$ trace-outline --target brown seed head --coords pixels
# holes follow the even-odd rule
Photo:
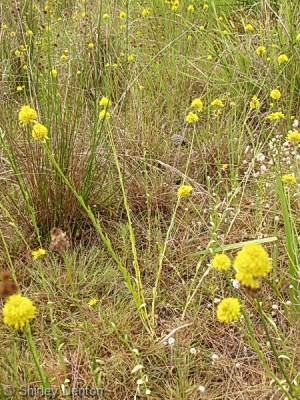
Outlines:
[[[60,254],[67,250],[69,246],[69,241],[67,237],[67,234],[60,229],[58,228],[52,228],[50,232],[51,241],[50,244],[49,248],[54,251]]]

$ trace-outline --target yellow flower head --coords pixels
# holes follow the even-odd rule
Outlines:
[[[119,15],[120,19],[125,19],[126,17],[126,13],[122,11],[122,13],[121,11]]]
[[[224,107],[224,103],[219,99],[218,98],[214,99],[211,103],[212,106],[223,108]]]
[[[258,55],[265,54],[267,50],[266,49],[264,46],[259,46],[256,50],[256,54]]]
[[[299,41],[300,41],[300,33],[298,33],[296,37],[296,40]]]
[[[91,299],[88,303],[88,305],[93,306],[97,304],[98,300],[95,298]]]
[[[94,48],[94,43],[90,42],[88,45],[89,48]]]
[[[213,259],[212,261],[212,265],[215,269],[223,271],[225,271],[230,268],[231,262],[231,261],[227,255],[223,253],[221,254],[216,254]]]
[[[238,253],[233,263],[234,267],[237,271],[236,279],[242,276],[250,277],[255,278],[261,276],[265,276],[271,271],[272,267],[268,254],[264,248],[259,244],[255,243],[251,243],[244,246]]]
[[[35,123],[35,124],[32,129],[32,135],[34,139],[35,140],[39,140],[43,143],[44,143],[49,139],[47,135],[48,133],[48,129],[43,125],[39,123]]]
[[[293,131],[289,133],[288,133],[286,137],[287,140],[293,142],[295,144],[300,142],[300,133],[297,131]]]
[[[103,19],[108,19],[109,18],[109,14],[105,13],[103,15]]]
[[[247,31],[254,31],[254,28],[252,24],[246,24],[245,29]]]
[[[99,115],[99,119],[102,120],[106,120],[110,118],[110,113],[105,109],[101,111],[100,111]]]
[[[284,119],[285,117],[283,113],[281,112],[275,112],[270,114],[267,116],[267,120],[268,119],[271,121],[280,119]]]
[[[107,107],[111,105],[111,101],[106,97],[102,97],[99,102],[99,105],[102,106]]]
[[[250,108],[255,109],[256,109],[260,107],[260,101],[258,97],[257,96],[253,96],[250,103]]]
[[[229,297],[222,300],[219,304],[217,310],[217,317],[219,321],[228,323],[238,319],[240,317],[241,313],[241,305],[238,299]]]
[[[194,4],[193,6],[192,4],[188,6],[187,11],[190,12],[194,12],[195,9]]]
[[[50,71],[50,74],[54,77],[56,77],[58,73],[57,70],[53,69]]]
[[[270,97],[275,100],[279,99],[281,96],[281,92],[279,90],[275,89],[270,92]]]
[[[128,56],[128,60],[129,62],[134,60],[136,56],[133,52],[132,54]]]
[[[194,108],[199,112],[201,112],[203,108],[203,103],[200,98],[197,98],[193,100],[190,107],[193,108]]]
[[[186,117],[186,122],[191,123],[193,123],[199,120],[199,118],[195,113],[191,112],[189,112],[189,113]]]
[[[188,197],[193,189],[193,187],[189,185],[183,185],[181,186],[180,186],[177,192],[179,198],[181,198]]]
[[[30,319],[35,318],[35,307],[30,299],[24,297],[20,294],[16,294],[11,296],[7,299],[6,303],[3,309],[3,320],[5,324],[12,326],[16,329],[20,327],[23,328],[26,323]]]
[[[22,106],[18,116],[19,116],[19,119],[20,123],[25,124],[29,122],[33,122],[37,118],[37,114],[35,110],[34,110],[29,106]]]
[[[296,178],[292,175],[291,174],[287,174],[287,175],[282,176],[281,181],[288,184],[293,184],[297,183],[297,182]]]
[[[142,12],[142,16],[145,17],[149,16],[150,15],[150,11],[147,9],[143,9]]]
[[[41,248],[37,249],[39,250],[33,251],[31,253],[32,255],[34,260],[35,260],[41,257],[46,254],[46,250],[45,250]]]
[[[288,57],[284,54],[282,54],[278,56],[277,60],[279,64],[283,63],[288,61]]]

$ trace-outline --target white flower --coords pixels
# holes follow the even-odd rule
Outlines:
[[[297,128],[299,124],[299,120],[295,119],[293,122],[292,126],[293,128]]]
[[[199,386],[198,389],[201,393],[204,393],[205,391],[205,387],[203,386]]]
[[[173,345],[175,343],[175,339],[172,337],[171,336],[168,340],[168,344],[171,345]]]
[[[191,348],[190,351],[191,354],[196,354],[197,352],[198,351],[194,348]]]
[[[212,360],[215,361],[216,361],[220,358],[219,357],[217,354],[213,354],[212,356]]]
[[[256,157],[256,160],[259,162],[263,162],[265,160],[265,156],[261,153],[258,153]]]
[[[237,290],[241,289],[240,288],[240,283],[239,281],[235,279],[231,279],[232,284],[234,289]]]

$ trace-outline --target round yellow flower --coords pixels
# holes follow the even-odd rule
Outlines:
[[[142,16],[145,17],[149,16],[150,15],[150,11],[147,9],[143,9],[142,12]]]
[[[199,120],[199,118],[195,113],[191,112],[189,112],[189,113],[186,117],[186,122],[191,123],[193,123]]]
[[[190,12],[194,12],[195,9],[194,4],[193,6],[192,4],[188,6],[187,11]]]
[[[281,181],[285,183],[292,184],[298,183],[297,182],[296,178],[292,175],[291,174],[287,174],[287,175],[282,176]]]
[[[222,300],[219,304],[217,310],[217,317],[219,321],[228,323],[238,319],[240,317],[241,313],[241,305],[238,299],[229,297]]]
[[[109,98],[105,97],[102,97],[99,102],[99,105],[105,107],[107,107],[111,105],[111,100],[110,102]]]
[[[288,133],[286,137],[287,140],[293,142],[295,145],[295,143],[299,143],[300,141],[300,133],[297,131],[291,131],[293,132]]]
[[[216,254],[213,259],[212,261],[212,265],[215,269],[223,271],[225,271],[229,269],[231,265],[231,261],[227,255],[223,253],[221,254]]]
[[[270,92],[270,97],[275,100],[279,99],[281,96],[281,92],[279,90],[275,89]]]
[[[193,189],[193,187],[189,185],[183,185],[181,186],[180,186],[177,192],[179,198],[181,198],[188,197]]]
[[[97,304],[98,300],[95,298],[91,299],[88,303],[88,305],[93,306]]]
[[[224,103],[220,99],[217,98],[215,99],[211,102],[212,107],[213,106],[222,108],[224,107]]]
[[[49,139],[47,135],[48,133],[48,129],[43,125],[39,123],[37,123],[33,126],[32,131],[32,135],[34,139],[35,140],[39,140],[43,143],[45,143],[46,140]]]
[[[299,41],[300,41],[300,33],[298,33],[296,37],[296,40]]]
[[[194,108],[199,112],[201,112],[203,108],[203,103],[200,98],[197,98],[193,100],[190,107],[193,108]]]
[[[252,24],[246,24],[245,29],[247,31],[254,31],[254,28]]]
[[[7,300],[3,310],[3,320],[5,324],[12,326],[16,329],[20,327],[23,328],[26,323],[30,319],[35,318],[35,307],[30,299],[24,297],[20,294],[10,296]]]
[[[41,248],[39,249],[31,252],[32,255],[34,260],[35,260],[46,254],[46,250],[45,250]]]
[[[275,112],[270,114],[267,116],[267,120],[268,119],[271,121],[280,119],[284,119],[285,116],[284,115],[282,112]]]
[[[126,13],[122,11],[122,13],[121,11],[119,15],[120,19],[125,19],[126,17]]]
[[[278,56],[277,60],[279,63],[280,64],[288,61],[288,57],[284,54],[282,54]]]
[[[29,122],[33,122],[37,118],[37,114],[36,111],[29,106],[22,106],[18,116],[19,116],[19,119],[20,123],[25,124]]]
[[[268,254],[264,248],[259,244],[255,243],[251,243],[244,246],[238,253],[235,259],[233,264],[235,269],[237,270],[237,274],[240,278],[240,276],[254,277],[265,276],[271,271],[272,267]],[[236,278],[238,279],[237,275]]]
[[[108,19],[109,18],[109,14],[105,13],[103,15],[103,19]]]
[[[107,110],[103,109],[105,110],[100,111],[99,115],[99,119],[101,120],[105,120],[110,118],[110,114]]]
[[[54,77],[56,77],[58,73],[57,70],[53,69],[50,71],[50,74]]]
[[[259,46],[256,50],[256,54],[258,55],[265,54],[267,51],[265,47],[263,46]]]
[[[255,109],[256,109],[260,107],[260,101],[258,97],[257,96],[253,96],[250,103],[250,108]]]

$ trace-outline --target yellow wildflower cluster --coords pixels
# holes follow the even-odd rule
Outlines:
[[[219,321],[228,323],[238,319],[240,317],[241,313],[241,305],[238,299],[236,298],[229,297],[222,300],[219,304],[217,310],[217,317]]]
[[[27,322],[31,319],[35,318],[35,307],[30,299],[24,297],[20,294],[16,294],[9,297],[3,309],[3,320],[6,325],[12,326],[16,329],[24,327]]]
[[[288,184],[293,184],[297,183],[297,181],[294,175],[288,174],[283,176],[282,175],[281,181]]]
[[[234,267],[237,272],[235,277],[242,285],[250,287],[254,289],[259,288],[259,277],[264,277],[271,271],[272,267],[268,254],[264,248],[259,244],[253,243],[244,246],[238,253],[233,263]]]
[[[107,108],[111,105],[111,101],[107,97],[103,97],[99,100],[99,104],[102,108],[103,107],[105,108],[101,110],[99,114],[99,119],[101,120],[105,120],[110,118],[110,114],[107,110]]]
[[[300,133],[297,131],[293,131],[289,133],[288,133],[285,140],[290,141],[295,144],[300,142]]]
[[[260,101],[258,97],[257,96],[253,96],[250,102],[250,108],[255,109],[259,108],[260,106]]]
[[[267,116],[267,120],[268,119],[271,121],[280,119],[284,119],[285,117],[283,113],[281,112],[275,112],[270,114]]]
[[[182,198],[189,197],[190,194],[193,189],[193,187],[189,185],[181,185],[178,190],[177,193],[179,198]]]
[[[233,266],[236,272],[235,278],[243,285],[257,290],[260,286],[259,278],[267,276],[266,275],[271,271],[272,267],[268,254],[264,248],[259,244],[253,243],[249,243],[240,250],[234,259]],[[217,309],[217,318],[223,322],[230,322],[239,318],[241,314],[241,305],[238,299],[232,298],[227,298],[222,300]],[[223,253],[214,255],[211,265],[214,268],[221,271],[225,271],[229,269],[231,265],[231,261],[229,257]]]
[[[276,90],[272,90],[270,93],[270,97],[275,100],[278,100],[281,96],[281,92],[279,90],[275,89]]]
[[[47,139],[49,139],[47,135],[48,134],[48,130],[45,126],[41,124],[36,121],[37,117],[37,115],[36,111],[29,106],[25,105],[27,106],[22,106],[20,111],[19,112],[18,116],[20,124],[24,126],[28,123],[32,123],[34,124],[32,130],[32,136],[35,140],[39,140],[43,143],[45,143]]]
[[[284,63],[288,61],[288,57],[284,54],[282,54],[278,56],[277,60],[279,64]]]

